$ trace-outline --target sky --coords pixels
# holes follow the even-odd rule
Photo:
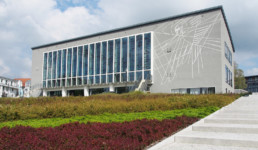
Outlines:
[[[206,8],[222,5],[226,15],[235,48],[235,60],[246,75],[258,75],[258,20],[257,16],[258,12],[258,0],[169,0],[0,0],[0,76],[11,78],[31,77],[32,53],[31,47],[73,38],[99,32],[131,25],[153,20],[177,15]]]

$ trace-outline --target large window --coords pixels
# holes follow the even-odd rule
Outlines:
[[[88,75],[88,45],[86,45],[84,46],[83,61],[83,74],[84,76]]]
[[[72,54],[72,50],[70,47],[68,50],[68,54],[67,61],[68,59],[67,66],[67,76],[70,77],[71,77],[71,64]]]
[[[137,48],[136,51],[137,49],[136,54],[136,69],[138,70],[142,70],[143,69],[142,66],[142,50],[143,52],[142,48],[143,44],[142,43],[142,37],[144,36],[140,35],[137,35],[136,38],[136,44]]]
[[[100,43],[96,43],[96,49],[95,64],[95,72],[96,76],[98,74],[100,74],[100,50],[101,46],[100,48],[101,44]]]
[[[230,85],[232,88],[233,84],[232,80],[233,76],[232,78],[232,73],[228,67],[227,66],[226,64],[225,67],[225,74],[226,80],[225,78],[226,83]]]
[[[151,34],[149,33],[145,34],[144,35],[144,69],[150,69],[151,67]]]
[[[130,38],[129,36],[129,71],[134,71],[135,69],[135,36],[131,36]]]
[[[77,47],[74,47],[73,50],[73,55],[72,59],[73,57],[72,64],[72,76],[75,77],[76,77],[77,63]]]
[[[108,73],[113,73],[113,40],[109,40],[111,41],[108,41]]]
[[[120,72],[120,39],[116,39],[115,42],[115,63],[114,61],[115,65],[115,67],[114,65],[115,69],[115,72]]]
[[[232,65],[232,53],[228,46],[226,42],[224,42],[225,48],[225,56],[231,65]]]
[[[57,51],[54,51],[53,54],[53,61],[52,74],[52,79],[56,79],[56,65],[57,55]]]
[[[68,50],[64,49],[62,52],[62,78],[65,78],[66,76],[66,51]],[[59,57],[60,61],[60,64],[59,64],[61,67],[61,52],[62,51],[58,52],[60,56],[59,55],[60,59]]]
[[[52,52],[49,52],[48,57],[48,79],[51,79],[51,75],[52,65]]]
[[[94,73],[94,44],[90,44],[90,50],[89,63],[89,75],[93,75]]]
[[[101,72],[102,74],[106,74],[106,64],[107,50],[107,42],[102,42],[102,46],[101,59]]]
[[[56,50],[49,52],[44,53],[43,58],[43,84],[44,88],[49,87],[56,87],[89,84],[100,84],[133,81],[139,81],[143,79],[151,79],[151,33],[142,33],[144,34],[139,34],[121,38],[111,39],[107,41],[101,41],[81,46],[74,46],[71,48],[60,50]],[[232,77],[230,73],[228,74],[229,82]]]
[[[84,47],[80,46],[78,48],[78,65],[77,72],[77,76],[82,76],[82,56],[83,48]]]
[[[43,70],[43,80],[46,80],[47,70],[47,63],[48,53],[44,53],[44,57]]]
[[[126,72],[127,68],[127,46],[128,46],[127,42],[128,42],[127,38],[123,38],[122,41],[122,60],[121,64],[122,62],[121,66],[122,70],[121,72]]]

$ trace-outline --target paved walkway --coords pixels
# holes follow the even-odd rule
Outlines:
[[[242,97],[235,101],[231,104],[221,109],[201,120],[190,126],[170,137],[153,146],[149,150],[207,150],[258,150],[258,95],[254,94],[247,97]]]

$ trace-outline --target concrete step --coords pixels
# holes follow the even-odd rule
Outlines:
[[[224,124],[254,124],[258,125],[258,120],[254,119],[243,119],[227,118],[224,119],[220,118],[206,118],[208,119],[204,119],[204,123],[216,123],[221,124],[219,123]]]
[[[219,113],[226,113],[224,114],[229,113],[244,114],[258,114],[258,110],[244,110],[240,108],[238,109],[225,109]]]
[[[238,147],[232,146],[218,146],[214,145],[200,144],[196,144],[180,143],[172,143],[174,144],[169,144],[159,147],[155,147],[148,149],[151,150],[257,150],[257,148]]]
[[[215,115],[214,114],[213,118],[227,118],[242,119],[257,119],[258,121],[258,114],[240,114],[230,113],[222,114],[224,113],[219,113]]]
[[[200,144],[204,144],[220,146],[230,146],[243,147],[247,147],[258,148],[258,134],[246,134],[236,133],[238,134],[232,133],[226,133],[218,132],[220,133],[213,132],[209,132],[189,131],[185,131],[187,132],[182,132],[182,133],[175,136],[175,142],[178,143],[183,143]]]
[[[205,124],[194,125],[192,126],[192,130],[194,131],[211,132],[217,132],[234,133],[241,133],[254,134],[258,134],[258,126],[256,125],[237,124],[219,124],[203,123]]]

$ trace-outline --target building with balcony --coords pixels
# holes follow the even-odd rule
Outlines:
[[[10,79],[5,77],[0,76],[0,97],[17,97],[21,96],[22,92],[21,94],[22,87],[21,89],[22,86],[22,82],[19,80]]]
[[[246,90],[249,92],[258,92],[258,75],[255,75],[251,76],[247,76],[245,77],[247,86]]]
[[[218,6],[193,12],[134,25],[102,32],[80,37],[38,46],[32,48],[32,75],[31,86],[36,88],[32,88],[32,96],[47,95],[65,96],[74,95],[83,95],[88,96],[95,93],[108,92],[112,92],[121,93],[135,90],[146,91],[153,93],[180,93],[185,94],[228,93],[234,92],[234,71],[232,63],[234,60],[234,48],[228,24],[222,6]]]

